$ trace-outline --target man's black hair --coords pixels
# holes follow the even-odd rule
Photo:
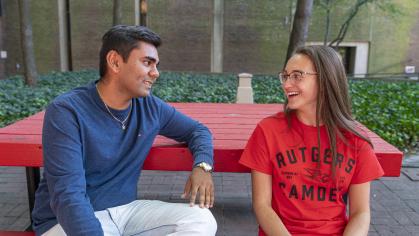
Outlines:
[[[111,28],[108,32],[106,32],[102,38],[102,46],[100,52],[99,72],[101,78],[105,75],[107,67],[106,55],[107,55],[109,51],[114,50],[122,56],[124,62],[126,62],[132,50],[139,47],[139,43],[140,41],[152,44],[157,48],[161,45],[161,40],[159,36],[146,27],[141,26],[116,25]]]

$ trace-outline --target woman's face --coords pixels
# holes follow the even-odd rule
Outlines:
[[[290,58],[286,65],[284,72],[286,79],[282,84],[283,89],[288,101],[288,107],[298,112],[311,113],[315,113],[316,109],[316,104],[318,92],[317,79],[317,72],[313,63],[310,58],[305,55],[301,54],[296,54]]]

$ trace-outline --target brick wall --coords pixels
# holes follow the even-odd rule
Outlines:
[[[287,48],[291,22],[292,1],[262,0],[224,0],[224,15],[223,68],[225,72],[246,72],[260,74],[275,73],[282,69]],[[160,34],[163,40],[163,45],[159,50],[161,62],[161,70],[210,72],[211,58],[212,11],[213,0],[154,0],[148,2],[148,26]],[[385,72],[402,73],[405,61],[413,61],[417,67],[418,53],[417,41],[419,20],[415,16],[419,15],[419,3],[415,0],[398,0],[406,10],[402,16],[391,18],[377,10],[371,11],[367,8],[361,11],[351,26],[347,36],[347,41],[370,41],[369,72],[382,71],[382,67],[386,66]],[[73,65],[74,70],[98,67],[98,54],[101,42],[101,37],[112,24],[112,1],[95,1],[71,0],[70,4]],[[57,2],[52,0],[48,1],[39,1],[31,0],[31,12],[36,61],[40,74],[59,69],[58,24]],[[3,1],[3,29],[2,33],[4,49],[9,52],[3,71],[7,76],[22,72],[19,30],[17,1]],[[315,6],[310,27],[308,41],[322,41],[324,32],[324,10]],[[134,24],[134,0],[123,0],[123,24]],[[336,34],[344,18],[338,16],[351,5],[336,11],[333,16],[331,37]]]

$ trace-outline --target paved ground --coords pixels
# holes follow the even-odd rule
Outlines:
[[[402,170],[402,175],[396,178],[392,177],[385,177],[372,183],[371,200],[372,218],[369,235],[419,235],[419,168],[415,167],[419,161],[419,157],[417,160],[413,159]],[[215,173],[214,178],[216,189],[216,205],[212,210],[218,223],[218,236],[235,236],[257,235],[257,228],[256,221],[251,209],[251,190],[249,174],[227,173]],[[23,168],[13,167],[0,167],[0,230],[23,230],[29,225],[29,214],[26,189],[25,172]],[[152,199],[179,202],[181,193],[188,174],[187,172],[170,172],[144,171],[139,184],[139,194],[140,198]]]

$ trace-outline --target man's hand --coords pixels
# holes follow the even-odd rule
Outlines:
[[[185,186],[184,193],[182,194],[182,198],[190,197],[190,206],[194,205],[197,194],[199,191],[199,205],[202,209],[203,207],[209,208],[213,207],[214,201],[214,187],[211,173],[205,171],[199,167],[194,167],[191,174],[189,177]]]

